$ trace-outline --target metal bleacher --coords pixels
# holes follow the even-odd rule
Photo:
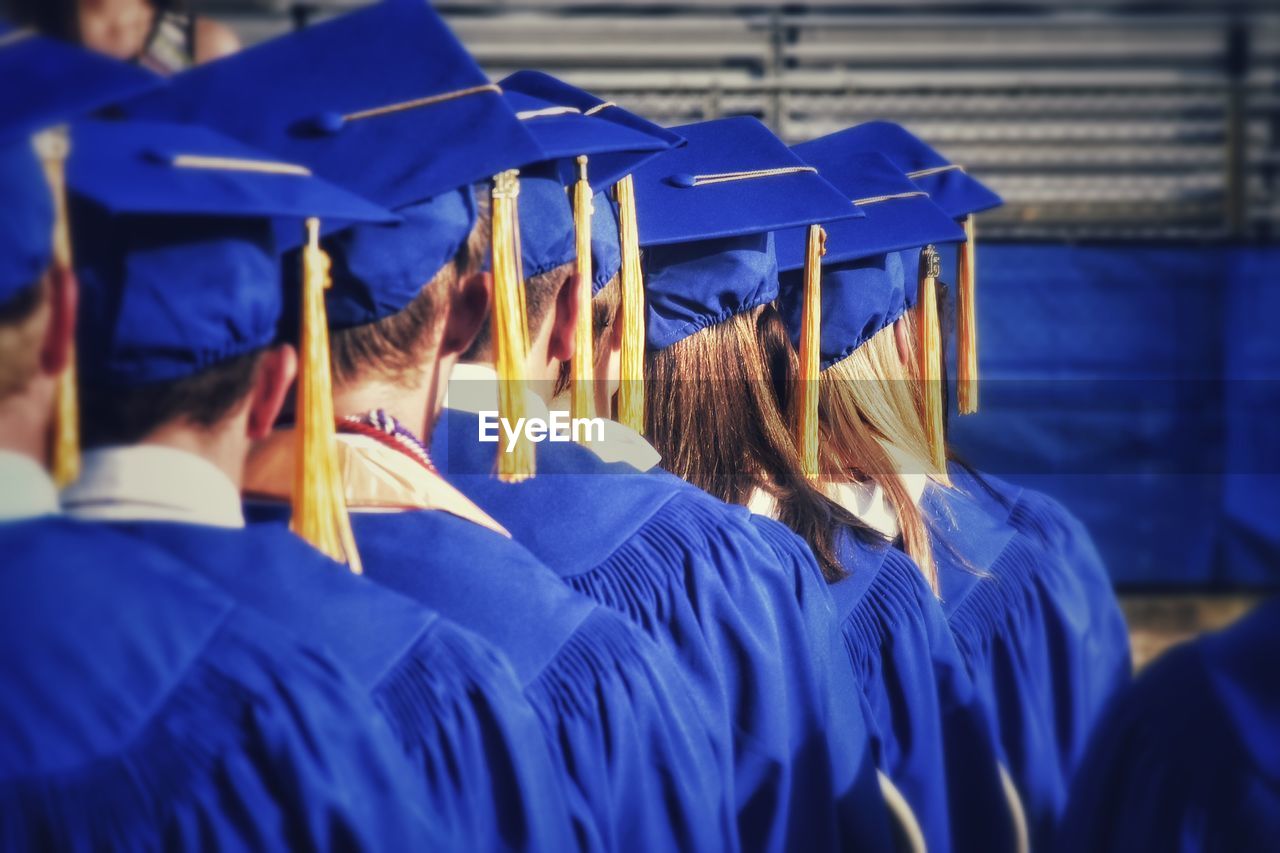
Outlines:
[[[900,121],[998,189],[1009,203],[983,220],[989,236],[1035,239],[1274,239],[1280,233],[1280,9],[1261,2],[1070,0],[971,3],[958,0],[812,0],[802,5],[772,6],[746,0],[703,0],[681,4],[637,0],[446,0],[436,5],[494,78],[525,66],[543,68],[666,124],[730,114],[756,114],[789,141],[805,139],[877,116]],[[206,0],[197,7],[232,24],[249,43],[359,5],[361,0]]]

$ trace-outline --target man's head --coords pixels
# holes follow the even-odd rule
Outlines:
[[[489,241],[489,217],[482,211],[467,238],[448,261],[421,288],[402,310],[368,323],[333,331],[331,342],[335,388],[342,389],[369,383],[415,388],[440,364],[446,377],[453,364],[468,349],[486,324],[492,287],[492,276],[481,269]]]
[[[386,211],[310,176],[307,172],[202,128],[151,122],[85,122],[77,125],[68,170],[69,214],[83,305],[76,334],[83,435],[88,446],[161,443],[203,455],[238,482],[251,441],[269,432],[299,368],[296,352],[279,338],[286,289],[297,292],[304,282],[281,277],[280,242],[303,237],[305,219],[384,223],[394,218]],[[183,154],[169,158],[155,152],[176,151]]]
[[[570,262],[526,279],[524,289],[530,346],[526,374],[531,390],[549,400],[554,394],[560,375],[574,354],[574,330],[578,317],[577,284],[578,280],[574,263]],[[463,360],[487,363],[493,362],[491,326],[487,321]]]

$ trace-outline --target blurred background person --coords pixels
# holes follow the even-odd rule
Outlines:
[[[44,34],[79,43],[91,49],[118,59],[137,63],[157,73],[168,76],[200,63],[211,61],[236,52],[240,47],[240,40],[234,31],[225,24],[188,11],[183,0],[3,0],[3,15],[14,22],[34,28]]]

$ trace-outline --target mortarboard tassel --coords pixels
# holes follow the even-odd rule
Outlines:
[[[797,446],[804,475],[811,480],[819,479],[818,448],[819,437],[818,410],[820,383],[821,271],[821,259],[825,252],[826,232],[818,225],[810,225],[808,233],[804,274],[804,288],[799,350],[799,373],[798,406],[796,422]]]
[[[510,170],[495,176],[492,198],[491,264],[494,283],[494,302],[491,320],[493,333],[495,366],[499,379],[499,417],[509,425],[520,424],[525,416],[525,373],[528,349],[526,313],[520,257],[517,205],[519,190],[518,171]],[[519,429],[515,446],[508,452],[504,444],[499,451],[497,473],[502,482],[519,482],[533,476],[535,472],[534,446]]]
[[[977,338],[975,240],[974,216],[970,213],[964,220],[966,240],[957,248],[957,273],[958,281],[956,303],[957,341],[957,397],[959,414],[964,415],[976,413],[978,406],[978,375]]]
[[[571,361],[572,392],[571,397],[571,417],[576,418],[595,418],[594,375],[592,288],[591,224],[593,194],[587,179],[587,158],[580,155],[577,159],[579,177],[574,187],[573,212],[575,229],[578,315],[574,333],[574,351]]]
[[[644,359],[645,351],[645,299],[638,236],[638,223],[635,202],[634,183],[630,174],[617,181],[615,195],[619,208],[621,267],[620,271],[622,332],[620,358],[620,372],[621,380],[618,393],[618,420],[642,435],[645,427]]]
[[[937,301],[937,279],[940,274],[940,258],[935,248],[931,245],[924,248],[920,257],[920,278],[917,313],[919,371],[924,407],[923,411],[925,436],[936,473],[945,475],[945,436],[941,373],[942,346]]]
[[[50,444],[50,470],[57,487],[66,487],[79,477],[81,462],[80,455],[79,406],[75,351],[71,350],[67,364],[58,380],[55,396],[55,405]],[[53,239],[53,255],[55,264],[66,271],[72,268],[73,259],[67,205],[65,177],[65,164],[71,147],[65,127],[40,133],[36,138],[36,146],[54,202],[55,220]]]
[[[324,293],[330,285],[330,259],[319,245],[319,221],[313,218],[306,221],[307,243],[303,250],[303,273],[301,306],[300,363],[297,385],[296,427],[300,439],[296,461],[291,530],[325,555],[347,564],[356,575],[363,571],[346,507],[344,485],[337,458],[336,427],[332,394],[329,336]]]

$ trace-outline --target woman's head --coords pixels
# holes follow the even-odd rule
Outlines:
[[[853,517],[817,490],[802,474],[799,457],[779,397],[795,379],[796,365],[784,324],[773,306],[767,305],[734,316],[691,335],[662,350],[649,352],[646,363],[647,434],[664,458],[667,469],[723,500],[746,505],[758,489],[776,500],[779,518],[808,541],[829,580],[844,575],[836,554],[836,539],[842,526],[865,536],[870,535]]]
[[[936,569],[927,527],[902,474],[924,474],[928,469],[928,448],[924,436],[919,384],[911,378],[912,346],[903,319],[881,329],[847,357],[822,371],[819,408],[821,461],[824,478],[838,483],[852,478],[880,485],[895,510],[907,551],[915,560],[936,592]]]

